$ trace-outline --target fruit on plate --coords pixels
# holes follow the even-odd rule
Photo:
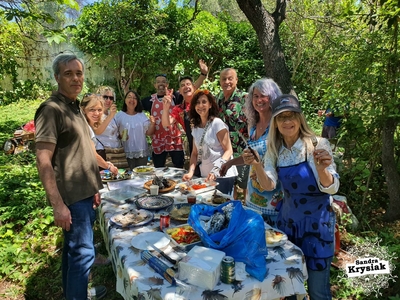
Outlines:
[[[267,244],[272,244],[277,243],[281,241],[283,237],[283,233],[276,231],[272,229],[268,229],[267,231],[266,229],[266,240]]]
[[[173,228],[167,228],[165,232],[174,240],[179,244],[182,245],[191,244],[200,241],[200,237],[199,236],[193,229],[190,225],[183,225],[185,226],[181,226]]]

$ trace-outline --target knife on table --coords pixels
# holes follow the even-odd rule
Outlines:
[[[245,143],[247,148],[251,151],[253,155],[255,160],[257,161],[255,162],[259,162],[259,160],[255,153],[255,150],[251,148],[248,144],[246,139],[240,131],[237,131],[237,132],[239,136],[244,142]]]
[[[149,246],[159,253],[162,256],[172,264],[174,265],[176,264],[176,260],[175,260],[170,257],[157,247],[153,244],[146,240],[145,241],[147,244]]]

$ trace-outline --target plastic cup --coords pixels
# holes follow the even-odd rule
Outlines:
[[[189,193],[187,196],[187,203],[192,204],[196,204],[196,194],[194,193]]]
[[[158,195],[159,193],[159,186],[157,185],[150,185],[150,195]]]
[[[128,130],[127,128],[124,128],[122,132],[121,140],[124,141],[126,141],[127,140]]]

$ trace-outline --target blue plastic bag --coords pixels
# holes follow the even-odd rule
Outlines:
[[[232,256],[236,261],[245,263],[246,267],[246,272],[260,281],[263,281],[267,273],[267,269],[265,257],[268,253],[266,245],[264,222],[261,216],[254,211],[244,209],[240,201],[229,201],[217,207],[201,204],[196,204],[192,206],[188,219],[188,223],[199,235],[204,245],[207,247],[225,252],[227,256]],[[200,223],[200,216],[212,216],[216,210],[223,213],[222,208],[231,203],[234,207],[230,221],[227,228],[213,234],[209,235]]]

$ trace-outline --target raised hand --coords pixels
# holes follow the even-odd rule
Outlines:
[[[163,109],[169,109],[171,105],[172,101],[173,93],[173,89],[167,89],[166,92],[165,96],[163,98]]]
[[[207,74],[208,72],[208,67],[205,63],[204,60],[200,59],[199,62],[200,72],[203,74]]]

